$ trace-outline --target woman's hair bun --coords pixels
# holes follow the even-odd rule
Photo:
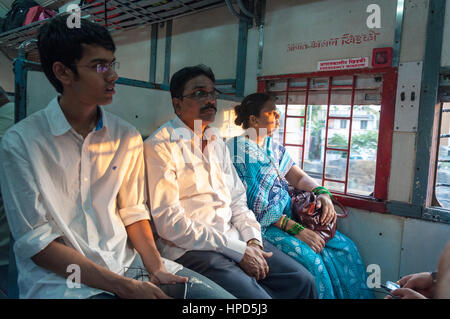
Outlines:
[[[235,116],[236,114],[235,124],[239,126],[243,124],[244,120],[242,104],[239,104],[234,107]]]
[[[235,124],[241,126],[245,129],[249,129],[249,120],[251,115],[259,116],[261,110],[265,102],[272,98],[268,94],[264,93],[254,93],[249,95],[244,98],[241,104],[235,106],[234,109],[236,117]]]

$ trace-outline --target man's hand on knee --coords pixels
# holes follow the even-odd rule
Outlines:
[[[269,272],[269,268],[266,259],[272,256],[274,254],[271,252],[265,252],[259,247],[252,245],[248,245],[246,249],[245,253],[242,259],[239,264],[241,268],[245,271],[247,275],[256,278],[256,280],[261,280],[265,278]]]

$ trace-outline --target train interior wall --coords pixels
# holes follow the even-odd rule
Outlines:
[[[300,0],[268,0],[266,7],[262,66],[258,68],[259,29],[255,26],[249,29],[247,44],[245,95],[257,91],[257,75],[271,75],[316,72],[318,61],[354,57],[371,56],[372,48],[383,47],[392,47],[394,41],[396,0],[378,0],[381,10],[381,28],[375,30],[378,34],[375,41],[343,46],[340,41],[335,47],[313,48],[293,51],[288,49],[291,44],[340,38],[345,34],[363,34],[369,32],[366,23],[367,15],[366,8],[373,0],[312,1]],[[349,208],[349,217],[339,221],[338,229],[355,242],[366,265],[377,264],[381,270],[381,281],[396,280],[401,276],[414,272],[435,270],[439,254],[450,237],[450,225],[399,216],[389,213],[382,214],[361,209]],[[170,75],[184,66],[202,63],[212,67],[217,79],[227,79],[236,77],[237,46],[239,22],[225,6],[173,20],[170,61]],[[162,124],[174,116],[169,91],[148,89],[118,84],[113,104],[107,108],[136,126],[145,138]],[[416,132],[394,131],[388,193],[388,199],[411,204],[415,161],[420,152],[416,147]],[[117,46],[116,57],[120,64],[119,76],[149,82],[150,60],[150,26],[113,34]],[[406,0],[399,63],[424,61],[427,20],[429,0]],[[28,72],[27,106],[29,114],[43,107],[56,93],[40,72]],[[219,112],[213,125],[220,129],[225,138],[242,132],[233,123],[234,118],[232,109],[238,102],[219,100]],[[167,23],[158,26],[156,83],[164,82],[164,67],[168,58],[165,53]],[[14,76],[12,70],[12,62],[0,53],[0,85],[7,91],[14,92]],[[447,0],[444,37],[441,66],[450,66],[450,1]]]

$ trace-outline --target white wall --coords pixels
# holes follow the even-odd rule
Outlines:
[[[10,92],[14,92],[14,79],[13,66],[12,61],[7,58],[1,51],[0,53],[0,85],[5,91]]]
[[[127,78],[131,78],[136,80],[149,81],[150,59],[150,49],[151,29],[149,25],[144,27],[138,28],[129,31],[112,34],[116,45],[116,50],[115,54],[116,58],[120,63],[119,76]]]
[[[366,265],[375,264],[380,266],[382,283],[388,280],[395,281],[404,276],[412,273],[436,270],[438,259],[445,245],[450,240],[450,225],[401,217],[395,215],[374,213],[356,209],[349,208],[349,217],[339,220],[338,230],[352,239],[358,247],[362,258]],[[383,298],[385,294],[375,294],[379,298]]]
[[[168,91],[156,90],[116,84],[116,92],[111,105],[104,106],[106,110],[119,116],[135,126],[144,137],[150,136],[156,129],[166,122],[174,117],[170,94]],[[49,83],[42,72],[29,71],[27,79],[27,116],[45,107],[57,94],[56,90]],[[212,126],[218,128],[224,137],[230,137],[242,133],[234,124],[234,117],[231,109],[238,103],[222,100],[218,100],[218,113],[215,121]]]
[[[425,53],[426,31],[429,4],[429,0],[407,0],[405,4],[403,27],[401,42],[400,62],[409,62],[422,61]]]
[[[230,13],[226,7],[218,8],[173,20],[172,39],[171,75],[183,67],[202,63],[211,67],[215,73],[217,79],[225,79],[234,78],[236,73],[236,57],[238,38],[238,23],[236,18]]]
[[[374,2],[370,0],[310,1],[283,0],[281,1],[268,1],[267,6],[266,25],[264,37],[264,48],[263,75],[270,75],[296,73],[309,73],[317,70],[317,61],[351,57],[371,57],[372,48],[392,46],[394,37],[395,15],[395,1],[389,0],[375,1],[381,8],[381,28],[373,30],[379,34],[372,41],[364,41],[364,35],[370,34],[370,30],[365,23],[369,15],[366,11],[367,6]],[[313,45],[312,41],[327,41],[334,39],[328,46],[317,48],[311,47],[290,51],[289,47],[294,44],[303,45]],[[344,41],[344,34],[359,35],[363,37],[358,43],[348,44]]]

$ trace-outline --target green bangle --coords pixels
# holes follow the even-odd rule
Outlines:
[[[300,231],[304,230],[304,228],[301,224],[297,223],[295,223],[288,231],[287,229],[287,233],[294,236],[298,234]]]
[[[315,188],[314,187],[313,192],[315,195],[328,194],[333,201],[333,196],[327,188],[322,186],[319,186]]]
[[[296,235],[302,230],[304,229],[303,226],[299,225],[301,226],[294,225],[294,226],[290,228],[287,232],[289,232],[287,233],[294,236]]]
[[[317,192],[323,190],[327,191],[329,190],[325,187],[323,186],[319,186],[315,188],[311,191],[316,194]]]
[[[284,214],[284,218],[282,222],[282,230],[284,230],[285,231],[289,220],[291,219],[285,215]]]

